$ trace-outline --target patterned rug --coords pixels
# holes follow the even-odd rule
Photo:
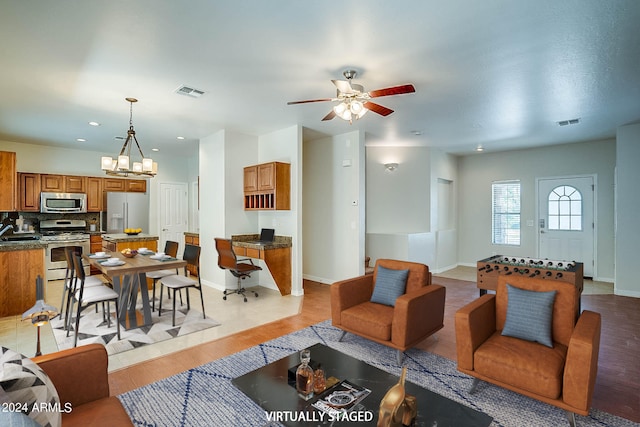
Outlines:
[[[255,369],[317,343],[321,343],[395,375],[400,375],[401,367],[396,364],[395,350],[347,333],[342,343],[337,341],[341,332],[326,321],[234,354],[118,396],[136,426],[274,426],[279,424],[268,421],[264,410],[231,384],[231,380]],[[481,383],[473,397],[466,393],[472,382],[472,378],[457,372],[455,362],[414,348],[405,353],[405,364],[408,369],[406,380],[414,383],[489,415],[494,418],[493,426],[517,427],[569,425],[564,411],[554,407],[486,383]],[[623,427],[640,425],[598,410],[593,410],[588,417],[576,416],[580,427]]]
[[[193,302],[191,310],[187,310],[186,302],[181,308],[178,303],[176,314],[175,328],[172,324],[172,300],[163,299],[163,312],[160,318],[157,312],[158,304],[156,300],[156,311],[152,311],[152,325],[128,330],[121,327],[121,340],[118,340],[116,325],[114,321],[116,311],[111,303],[112,318],[111,327],[107,327],[107,322],[103,321],[102,309],[97,314],[92,306],[82,312],[81,316],[78,339],[78,346],[93,343],[100,343],[104,344],[109,355],[115,354],[163,341],[220,325],[217,321],[208,317],[203,319],[202,312],[193,308]],[[72,348],[74,344],[74,322],[67,338],[62,320],[58,317],[51,321],[51,325],[59,350]],[[199,300],[194,306],[199,307]],[[141,310],[141,304],[137,307]],[[170,309],[165,311],[165,307]]]

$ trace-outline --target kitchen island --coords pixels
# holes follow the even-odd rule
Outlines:
[[[149,235],[149,234],[140,233],[136,235],[130,235],[123,233],[119,233],[115,234],[102,234],[102,245],[103,251],[112,252],[120,251],[127,248],[134,249],[145,247],[154,252],[158,250],[158,236]]]
[[[0,317],[15,315],[20,315],[32,307],[36,301],[36,278],[40,276],[46,281],[45,262],[45,251],[47,244],[38,240],[30,240],[26,241],[0,241]]]
[[[291,256],[292,238],[289,236],[275,236],[273,242],[261,244],[255,242],[261,237],[257,234],[246,234],[242,235],[234,235],[231,237],[233,249],[236,255],[263,260],[267,266],[282,296],[291,294],[291,284],[292,280],[291,265]]]

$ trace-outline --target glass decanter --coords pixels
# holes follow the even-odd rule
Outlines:
[[[305,349],[300,352],[300,357],[301,363],[296,372],[296,386],[298,393],[303,399],[307,400],[313,397],[314,373],[312,369],[309,365],[310,359],[310,350]]]

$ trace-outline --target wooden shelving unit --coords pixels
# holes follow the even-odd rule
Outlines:
[[[278,162],[268,163],[250,166],[244,168],[244,210],[290,210],[290,164]]]

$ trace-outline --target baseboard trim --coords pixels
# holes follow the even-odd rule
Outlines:
[[[302,275],[303,279],[330,285],[334,283],[336,281],[334,280],[333,280],[316,276],[305,274]]]

